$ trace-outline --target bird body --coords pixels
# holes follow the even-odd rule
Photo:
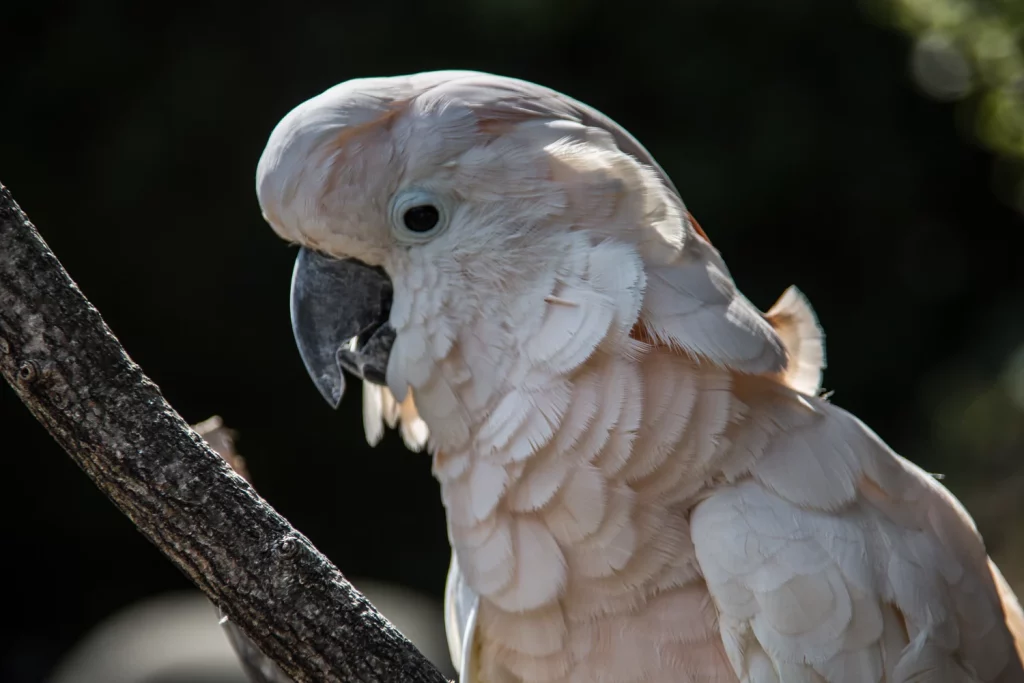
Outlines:
[[[429,448],[441,490],[453,552],[446,596],[447,635],[463,683],[706,683],[1023,682],[1024,619],[1016,599],[991,560],[968,513],[939,482],[893,451],[863,423],[819,395],[824,353],[822,334],[809,302],[792,287],[764,314],[738,291],[721,256],[687,210],[672,182],[637,141],[609,118],[556,92],[521,81],[473,72],[435,72],[401,77],[348,81],[298,106],[275,128],[259,165],[257,189],[265,217],[279,235],[304,246],[293,279],[292,321],[307,370],[335,406],[344,388],[341,366],[363,375],[365,434],[376,444],[386,425],[398,427],[410,448]]]

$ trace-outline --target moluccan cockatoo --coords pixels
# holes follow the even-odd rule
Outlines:
[[[398,427],[410,448],[428,447],[441,488],[453,552],[446,594],[446,625],[452,656],[464,683],[717,683],[1023,682],[1024,619],[1016,598],[991,560],[967,511],[935,479],[895,453],[862,422],[818,395],[824,355],[821,331],[806,299],[792,287],[764,314],[738,292],[722,258],[687,210],[671,181],[643,147],[615,122],[580,102],[532,83],[476,72],[450,71],[347,81],[299,105],[276,126],[258,165],[257,192],[265,218],[280,236],[301,246],[293,274],[291,312],[299,351],[319,390],[336,407],[345,388],[342,368],[362,377],[365,435],[376,444],[386,424]]]

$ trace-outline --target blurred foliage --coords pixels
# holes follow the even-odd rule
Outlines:
[[[1010,87],[1002,67],[980,80],[978,31],[1000,16],[1006,32],[1018,30],[1022,12],[1007,0],[963,4],[959,22],[900,24],[916,35],[953,44],[966,55],[960,63],[937,61],[945,82],[971,84],[958,109],[922,95],[914,80],[921,51],[852,0],[699,0],[629,3],[606,0],[419,0],[175,3],[153,8],[117,0],[8,0],[0,27],[0,62],[5,65],[0,109],[0,180],[8,187],[131,354],[186,419],[195,422],[216,413],[235,429],[259,491],[349,574],[392,581],[440,596],[449,555],[443,512],[427,458],[408,454],[393,434],[374,450],[363,439],[357,389],[332,413],[309,382],[291,338],[286,298],[294,253],[261,221],[253,189],[255,165],[273,125],[296,104],[349,77],[471,67],[538,81],[596,106],[632,131],[665,167],[747,295],[764,310],[792,282],[809,296],[827,333],[829,367],[824,380],[836,403],[858,415],[902,454],[934,472],[967,504],[1007,573],[1024,586],[1024,502],[1021,457],[1020,349],[1024,346],[1024,234],[1021,216],[992,196],[992,155],[959,129],[957,114],[976,120],[978,94]],[[142,597],[187,586],[186,581],[79,472],[7,389],[0,389],[0,456],[9,467],[0,515],[9,585],[0,648],[0,681],[38,682],[89,626]],[[877,0],[917,18],[948,0]]]
[[[941,100],[967,100],[965,117],[972,122],[970,127],[987,146],[1010,162],[1004,177],[997,177],[997,188],[1002,196],[1024,213],[1024,4],[1017,0],[870,0],[870,7],[915,38],[911,66],[916,81],[926,93]]]

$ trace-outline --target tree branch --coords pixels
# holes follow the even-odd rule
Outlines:
[[[251,683],[295,683],[279,667],[275,662],[264,654],[241,629],[227,618],[222,609],[218,611],[221,617],[221,624],[225,631],[229,642],[239,659],[242,667]],[[220,416],[215,415],[200,423],[191,425],[192,429],[204,439],[211,448],[227,462],[234,471],[245,479],[249,484],[253,485],[245,460],[235,449],[235,432],[225,427]]]
[[[277,513],[196,434],[162,397],[157,386],[130,360],[97,311],[75,285],[4,186],[0,185],[0,372],[40,422],[113,503],[219,607],[249,638],[296,682],[333,681],[442,683],[445,679],[342,575],[310,542]]]

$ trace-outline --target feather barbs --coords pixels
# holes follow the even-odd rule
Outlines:
[[[822,371],[826,366],[826,358],[824,342],[824,333],[808,300],[794,285],[785,290],[783,294],[764,316],[781,339],[786,351],[787,365],[781,379],[787,385],[804,394],[814,396],[820,391]]]

